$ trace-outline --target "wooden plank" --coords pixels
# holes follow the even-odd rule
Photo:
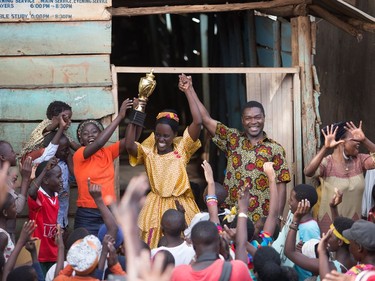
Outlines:
[[[99,88],[89,87],[87,88],[59,88],[37,89],[0,89],[0,101],[1,107],[0,116],[0,120],[12,121],[16,120],[23,121],[29,121],[40,120],[46,117],[45,112],[49,104],[55,100],[60,100],[65,102],[71,106],[73,111],[73,119],[78,120],[93,118],[97,119],[114,113],[117,108],[110,88]],[[16,109],[23,109],[21,110],[14,110]]]
[[[16,153],[20,153],[22,147],[28,140],[32,131],[34,130],[39,123],[14,123],[9,122],[5,123],[0,123],[0,135],[2,140],[5,140],[11,143]],[[72,138],[76,140],[76,130],[79,122],[73,122],[71,126],[68,130],[68,133]],[[107,144],[113,143],[118,140],[118,134],[115,132],[112,136]]]
[[[294,113],[293,118],[294,118],[293,122],[294,126],[293,125],[294,146],[293,150],[294,154],[295,170],[294,172],[295,176],[295,181],[297,184],[303,182],[303,158],[302,137],[301,130],[302,126],[301,117],[301,90],[299,74],[293,74],[293,111]]]
[[[254,67],[250,68],[242,67],[116,67],[116,73],[148,73],[152,69],[154,70],[154,74],[161,73],[187,73],[192,74],[196,73],[225,74],[243,74],[250,73],[254,74],[267,73],[299,73],[299,67],[293,67],[277,68],[273,67],[269,68],[263,67]]]
[[[98,86],[108,86],[112,85],[109,59],[109,55],[82,55],[77,56],[21,57],[0,57],[0,88],[36,88],[55,87]]]
[[[3,1],[0,5],[0,22],[16,22],[25,21],[29,22],[31,21],[35,22],[42,21],[77,21],[100,20],[110,20],[111,16],[107,9],[107,8],[112,6],[112,0],[24,0],[22,1]]]
[[[111,8],[111,12],[112,16],[139,16],[143,15],[164,14],[176,14],[197,13],[220,12],[225,12],[245,10],[261,9],[265,9],[269,8],[300,4],[304,2],[304,0],[274,0],[272,1],[265,1],[245,3],[232,3],[228,4],[206,5],[187,5],[171,6],[151,7],[131,8],[123,7],[115,8]]]
[[[27,23],[4,23],[0,25],[0,41],[2,42],[0,46],[0,56],[41,55],[76,54],[111,54],[111,21],[91,21],[89,22],[66,22],[62,23],[48,22],[35,23],[31,24]],[[66,42],[75,42],[69,44]]]

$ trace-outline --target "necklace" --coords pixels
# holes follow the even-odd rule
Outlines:
[[[343,155],[345,166],[345,171],[348,172],[349,170],[349,165],[351,162],[351,157],[346,155],[344,151],[343,150]]]

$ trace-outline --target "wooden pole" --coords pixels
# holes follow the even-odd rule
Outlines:
[[[316,117],[316,113],[314,109],[314,91],[313,84],[312,61],[312,51],[311,28],[310,20],[308,16],[301,16],[291,19],[292,31],[292,61],[294,66],[300,66],[301,90],[301,107],[302,141],[303,145],[302,149],[304,166],[308,164],[315,155],[317,150],[317,138],[315,130]]]
[[[226,12],[243,10],[262,9],[281,7],[291,5],[297,5],[306,2],[303,0],[275,0],[271,1],[267,1],[244,3],[237,3],[210,5],[188,5],[152,7],[129,8],[125,7],[111,8],[109,9],[113,17],[114,16],[136,16],[158,14],[175,14],[198,13],[221,12]]]
[[[361,20],[355,19],[350,19],[349,18],[348,23],[362,30],[370,32],[375,33],[375,23],[371,23],[365,22]]]

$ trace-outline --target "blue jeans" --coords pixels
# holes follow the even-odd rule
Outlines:
[[[76,212],[74,225],[74,229],[81,227],[83,227],[88,230],[90,234],[92,234],[96,236],[98,235],[98,231],[101,225],[104,224],[101,214],[99,210],[95,208],[86,208],[78,207]]]

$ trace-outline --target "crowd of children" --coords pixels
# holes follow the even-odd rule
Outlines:
[[[371,212],[368,220],[359,219],[360,205],[357,185],[362,184],[363,170],[375,168],[375,145],[365,137],[360,124],[358,128],[351,122],[332,125],[321,132],[325,140],[323,148],[305,169],[305,175],[319,177],[321,192],[309,184],[297,184],[292,188],[288,202],[289,212],[285,220],[280,214],[286,194],[280,191],[280,164],[265,158],[253,166],[262,173],[269,195],[261,207],[268,215],[256,219],[248,213],[259,207],[258,197],[253,194],[253,181],[245,178],[229,198],[236,198],[235,207],[228,211],[224,202],[228,195],[228,190],[215,181],[211,166],[206,160],[201,164],[207,184],[204,194],[205,210],[199,210],[190,186],[186,165],[200,146],[199,135],[204,124],[214,136],[218,124],[207,115],[193,90],[190,76],[180,75],[178,88],[186,94],[193,120],[181,137],[177,136],[179,121],[177,112],[170,109],[164,110],[157,116],[154,132],[141,143],[137,142],[142,128],[139,124],[128,124],[125,138],[106,146],[116,128],[138,101],[127,99],[123,102],[116,118],[105,128],[98,120],[82,120],[77,129],[78,143],[65,133],[71,122],[73,111],[69,105],[60,101],[53,101],[47,109],[47,118],[35,129],[20,156],[20,174],[22,178],[19,193],[15,188],[17,177],[13,174],[18,160],[11,144],[0,139],[0,278],[5,281],[19,280],[131,280],[163,281],[172,280],[232,280],[284,281],[323,280],[334,281],[375,280],[375,226]],[[144,164],[146,172],[131,179],[121,200],[116,200],[114,160],[127,150],[131,165]],[[73,226],[68,226],[69,188],[71,180],[76,181],[78,188],[77,209]],[[24,208],[27,201],[29,218],[16,236],[16,217]],[[358,154],[358,147],[361,142],[372,154]],[[356,180],[355,186],[343,182],[343,178]],[[335,149],[331,155],[325,156],[329,148]],[[20,261],[21,256],[30,257],[25,261]],[[263,107],[256,114],[264,115]],[[289,179],[289,171],[283,166],[285,172]],[[259,108],[259,102],[250,104]],[[253,127],[249,130],[262,132]],[[241,177],[236,172],[232,177]]]

